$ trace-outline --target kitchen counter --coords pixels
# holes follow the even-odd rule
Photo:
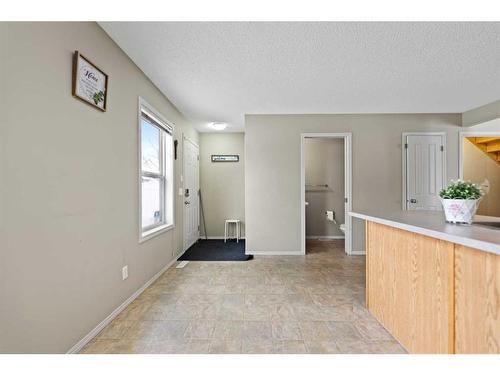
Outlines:
[[[500,230],[476,225],[449,224],[445,222],[444,215],[441,211],[401,211],[386,213],[382,213],[373,211],[365,211],[361,212],[350,212],[349,215],[358,218],[401,229],[431,237],[438,239],[500,255]],[[475,222],[489,222],[496,221],[500,222],[500,218],[476,215]]]
[[[410,353],[500,353],[500,245],[500,230],[478,225],[459,225],[445,223],[443,212],[429,211],[400,211],[391,213],[369,212],[350,212],[352,217],[366,220],[366,303],[368,309]],[[475,222],[500,222],[500,219],[476,215]]]

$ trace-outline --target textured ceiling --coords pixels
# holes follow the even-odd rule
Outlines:
[[[245,114],[348,113],[400,113],[461,112],[500,99],[500,23],[258,23],[102,22],[101,26],[174,104],[203,131],[207,130],[206,123],[213,121],[229,122],[229,130],[243,130]]]

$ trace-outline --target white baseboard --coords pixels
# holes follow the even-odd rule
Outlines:
[[[304,255],[302,252],[298,251],[248,251],[250,252],[245,252],[246,255],[268,255],[272,256],[281,255]]]
[[[353,250],[350,255],[354,255],[356,256],[361,255],[359,256],[363,255],[362,256],[366,255],[366,252],[363,250]]]
[[[171,267],[184,252],[181,252],[180,254],[174,257],[174,259],[164,267],[149,280],[118,307],[108,316],[102,321],[85,336],[72,347],[67,351],[67,354],[72,354],[77,353],[101,331],[121,312],[132,302],[148,287],[162,275],[167,269]]]
[[[270,252],[264,251],[252,251],[248,252],[245,252],[246,255],[267,255],[271,256],[290,255],[304,255],[302,252],[298,251],[268,251]],[[352,251],[350,255],[366,255],[364,251]]]
[[[202,240],[204,239],[215,240],[219,240],[224,239],[224,236],[208,236],[205,238],[204,236],[200,236],[200,238],[198,238]],[[240,237],[240,241],[242,239],[245,239],[245,237]],[[234,240],[234,238],[231,238],[231,240]],[[228,239],[229,241],[229,238]]]
[[[325,239],[345,239],[345,236],[341,235],[331,236],[318,236],[312,235],[310,236],[306,236],[306,239],[320,239],[318,240]]]

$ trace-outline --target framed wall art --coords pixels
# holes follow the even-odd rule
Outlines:
[[[211,157],[211,161],[214,162],[239,162],[239,155],[212,155]]]
[[[108,76],[92,62],[77,51],[75,50],[73,60],[72,93],[74,97],[102,111],[106,111],[107,98]]]

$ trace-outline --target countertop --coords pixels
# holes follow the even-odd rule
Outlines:
[[[374,211],[350,212],[350,216],[386,225],[462,245],[500,255],[500,230],[476,225],[464,225],[450,224],[445,222],[444,213],[440,211],[401,211],[388,213],[382,213]],[[476,215],[475,221],[500,221],[500,218]]]

